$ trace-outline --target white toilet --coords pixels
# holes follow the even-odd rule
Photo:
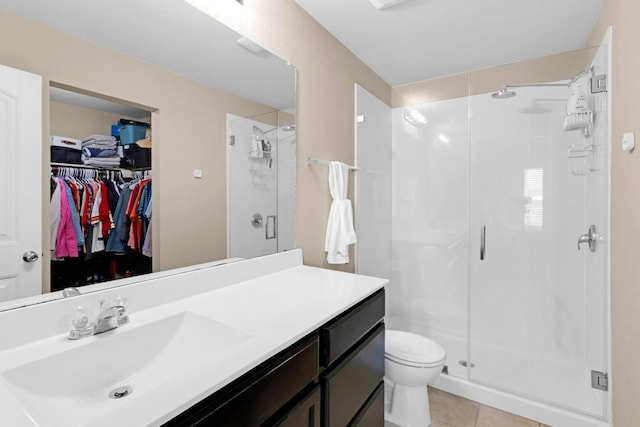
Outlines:
[[[423,336],[407,332],[387,329],[385,333],[385,420],[403,427],[425,427],[431,425],[427,386],[441,371],[446,359],[446,352],[441,345]]]

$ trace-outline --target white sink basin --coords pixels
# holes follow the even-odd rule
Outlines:
[[[189,312],[183,312],[136,328],[134,321],[116,330],[92,337],[82,339],[82,343],[66,351],[11,369],[0,374],[0,378],[13,389],[24,410],[37,425],[66,427],[87,425],[93,419],[102,418],[108,411],[117,410],[124,404],[143,398],[146,394],[182,390],[190,377],[197,376],[209,365],[217,364],[230,357],[234,349],[250,338],[247,334],[231,327]],[[108,397],[111,391],[122,386],[129,386],[133,390],[125,397],[115,399]]]

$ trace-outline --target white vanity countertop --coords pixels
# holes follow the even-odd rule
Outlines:
[[[229,350],[221,349],[221,362],[208,364],[194,375],[185,375],[165,386],[160,386],[147,392],[135,392],[120,400],[109,400],[96,407],[89,423],[81,425],[110,427],[114,425],[159,426],[242,375],[316,329],[337,315],[383,287],[387,280],[298,265],[284,270],[130,314],[130,323],[107,333],[75,341],[66,340],[66,335],[59,335],[5,351],[0,352],[0,424],[14,427],[63,426],[57,422],[51,424],[40,417],[32,417],[23,410],[20,398],[3,378],[2,373],[31,361],[59,353],[73,347],[90,344],[92,340],[108,340],[131,329],[177,314],[188,312],[213,320],[246,334],[243,342]],[[68,405],[62,402],[59,409],[68,411]],[[206,342],[207,336],[198,337]]]

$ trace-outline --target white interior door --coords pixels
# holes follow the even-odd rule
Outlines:
[[[42,257],[41,220],[42,177],[41,172],[42,130],[42,85],[40,76],[0,65],[0,301],[41,294],[42,288],[41,257]]]

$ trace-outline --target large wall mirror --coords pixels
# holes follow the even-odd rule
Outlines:
[[[83,293],[136,281],[177,268],[229,259],[248,258],[292,249],[295,244],[295,166],[296,138],[295,101],[296,71],[292,65],[181,0],[127,2],[123,0],[101,3],[68,0],[52,3],[45,0],[0,0],[0,37],[14,42],[0,45],[0,65],[10,72],[25,72],[42,77],[41,109],[34,117],[42,116],[42,137],[37,150],[43,155],[15,157],[15,175],[0,174],[0,192],[3,206],[17,206],[16,216],[7,216],[8,209],[0,209],[0,246],[15,246],[14,253],[3,251],[0,266],[0,311],[61,298],[63,289],[74,287]],[[39,190],[29,193],[34,202],[40,198],[42,215],[37,217],[37,244],[28,244],[13,238],[7,224],[18,227],[25,205],[19,203],[21,171],[28,169],[37,177]],[[57,252],[59,218],[64,194],[69,212],[76,208],[78,217],[66,213],[76,237],[77,255]],[[83,204],[88,193],[106,196],[108,211],[92,223],[90,209],[83,224]],[[2,105],[0,149],[7,163],[12,144],[11,123],[7,107]],[[78,155],[51,148],[51,136],[77,143]],[[1,73],[0,98],[11,91],[10,78]],[[104,135],[106,142],[88,143],[93,135]],[[109,239],[117,232],[121,237],[115,250]],[[21,105],[20,95],[6,95]],[[230,9],[243,7],[230,1]],[[28,256],[33,246],[37,258]]]

